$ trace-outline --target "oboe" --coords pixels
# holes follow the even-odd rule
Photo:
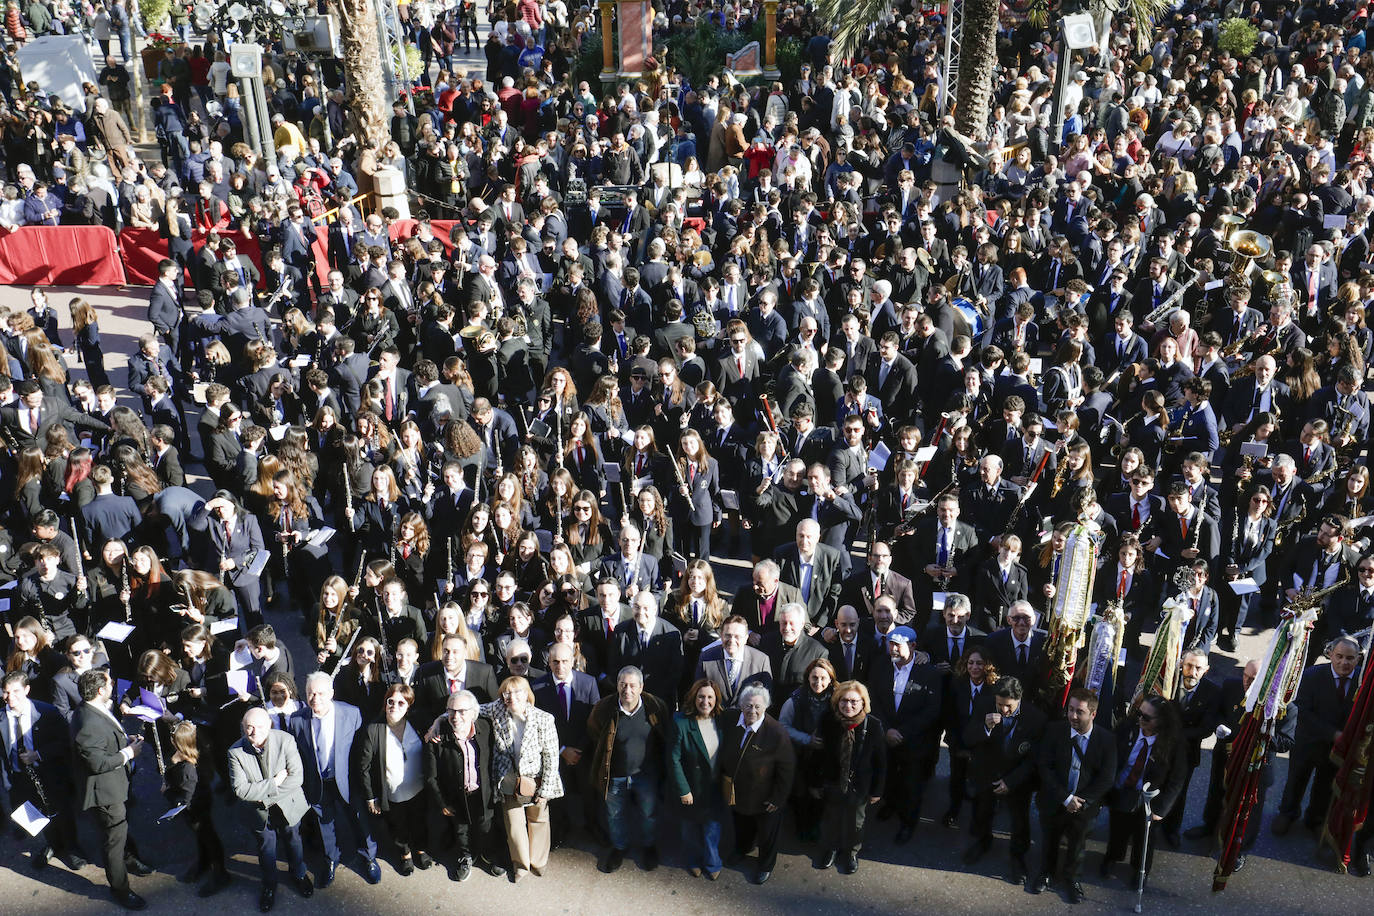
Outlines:
[[[289,590],[290,574],[289,554],[291,547],[291,531],[289,521],[288,508],[284,502],[280,514],[282,529],[281,537],[282,549],[281,555],[283,578],[287,583]]]
[[[36,768],[30,763],[23,761],[22,755],[20,759],[25,774],[30,782],[38,799],[38,806],[41,813],[48,817],[52,812],[44,788]]]
[[[158,723],[156,721],[145,724],[145,728],[151,729],[154,747],[155,757],[158,772],[163,782],[164,788],[166,784],[166,763],[163,754],[163,750],[158,727]]]
[[[375,595],[374,598],[379,628],[379,633],[380,655],[379,664],[384,674],[387,669],[387,661],[389,657],[389,649],[385,629],[385,611],[379,599]]]

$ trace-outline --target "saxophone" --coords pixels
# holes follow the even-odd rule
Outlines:
[[[1051,498],[1057,497],[1067,478],[1068,472],[1068,466],[1067,459],[1059,462],[1052,485],[1050,494]]]
[[[1254,464],[1254,455],[1244,455],[1239,471],[1252,471]],[[1238,472],[1237,478],[1236,489],[1238,494],[1242,492],[1248,479],[1240,477]]]
[[[1282,546],[1284,537],[1288,530],[1301,522],[1305,516],[1306,512],[1306,507],[1305,503],[1300,502],[1298,512],[1290,519],[1277,525],[1274,542],[1276,548]]]

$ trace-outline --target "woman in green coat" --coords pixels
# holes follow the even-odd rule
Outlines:
[[[718,786],[720,733],[715,719],[723,711],[720,693],[714,682],[703,678],[691,685],[683,701],[682,710],[674,715],[674,735],[670,753],[669,776],[681,803],[680,816],[682,842],[690,863],[689,871],[695,878],[705,872],[709,880],[716,880],[722,868],[719,846],[725,810]]]

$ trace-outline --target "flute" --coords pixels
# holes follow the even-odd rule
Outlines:
[[[349,643],[342,653],[341,653],[332,669],[329,673],[331,677],[336,676],[344,663],[348,658],[354,645],[360,636],[361,628],[355,628]]]

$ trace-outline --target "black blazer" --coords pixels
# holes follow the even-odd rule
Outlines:
[[[387,737],[388,727],[384,719],[367,723],[356,735],[352,752],[354,756],[351,766],[352,774],[362,792],[362,799],[354,799],[355,806],[370,801],[375,802],[382,812],[389,810],[386,788],[386,755],[389,744]],[[430,723],[424,721],[413,707],[408,719],[422,741]],[[460,770],[459,787],[463,784]]]
[[[934,753],[938,748],[936,741],[942,714],[943,678],[940,672],[930,665],[917,665],[913,662],[900,707],[896,707],[894,696],[894,669],[890,662],[884,663],[875,659],[870,670],[869,686],[874,712],[885,723],[887,728],[896,730],[903,735],[902,748],[910,753],[923,754]]]
[[[463,790],[465,783],[465,765],[464,752],[447,718],[439,725],[439,741],[425,741],[423,768],[430,804],[448,809],[459,823],[471,823],[483,820],[487,811],[491,809],[494,796],[491,773],[492,745],[491,722],[483,716],[476,719],[474,742],[478,757],[477,766],[478,790],[470,795]]]
[[[1042,680],[1041,663],[1048,634],[1040,630],[1032,630],[1028,663],[1024,666],[1019,663],[1010,627],[993,632],[984,642],[984,646],[1001,676],[1013,675],[1022,683],[1026,696],[1032,696]]]
[[[884,792],[887,769],[885,727],[878,717],[870,714],[857,728],[853,749],[850,755],[847,792],[841,792],[842,765],[840,752],[847,727],[828,709],[822,716],[818,731],[822,741],[822,751],[812,759],[819,761],[821,784],[826,794],[856,801],[880,797]]]
[[[1165,741],[1161,736],[1155,739],[1145,766],[1141,781],[1159,790],[1159,795],[1152,800],[1151,807],[1154,815],[1163,817],[1178,803],[1188,768],[1185,743],[1180,740]],[[1119,765],[1118,770],[1126,768],[1131,751],[1140,735],[1139,724],[1132,724],[1116,732],[1116,759]],[[1109,801],[1115,811],[1135,811],[1141,806],[1142,797],[1133,787],[1114,786],[1109,795]]]
[[[95,709],[88,703],[83,703],[73,716],[71,730],[74,752],[76,788],[82,810],[103,806],[126,803],[129,791],[129,774],[122,751],[128,743],[128,736],[112,718]]]
[[[991,706],[968,718],[962,733],[963,746],[971,752],[968,779],[977,791],[989,790],[997,781],[1003,781],[1013,793],[1029,793],[1037,783],[1038,750],[1048,719],[1039,708],[1023,700],[1019,708],[1016,722],[1008,741],[1008,726],[1005,720],[989,733],[986,729],[985,713],[994,711]],[[991,694],[986,691],[980,696]]]
[[[722,780],[729,779],[733,781],[735,813],[747,816],[763,814],[768,804],[779,810],[784,807],[790,795],[796,767],[795,754],[790,737],[784,727],[770,715],[766,715],[755,733],[745,742],[743,729],[738,720],[722,722],[719,750],[719,763]]]
[[[1359,682],[1359,668],[1355,670],[1349,680],[1345,696],[1339,693],[1337,681],[1329,664],[1321,664],[1308,667],[1303,674],[1295,701],[1298,711],[1298,719],[1295,737],[1296,745],[1300,747],[1330,746],[1336,736],[1345,726]]]
[[[1063,810],[1063,802],[1069,796],[1068,781],[1073,751],[1069,722],[1061,720],[1048,725],[1040,744],[1037,763],[1040,788],[1038,795],[1040,809],[1045,813]],[[1074,794],[1086,801],[1086,809],[1080,813],[1091,823],[1116,779],[1117,750],[1113,734],[1101,725],[1094,725],[1090,733],[1086,750],[1080,763],[1079,776]]]
[[[1201,742],[1214,732],[1222,720],[1222,689],[1217,683],[1203,678],[1186,701],[1181,692],[1174,701],[1179,711],[1182,724],[1182,735],[1185,746],[1187,766],[1191,768],[1199,765],[1201,758]]]
[[[1020,563],[1015,563],[1008,571],[1007,580],[1003,581],[997,557],[993,556],[982,563],[974,574],[971,601],[973,614],[971,622],[985,631],[992,631],[1003,625],[1006,610],[1016,601],[1026,599],[1029,594],[1028,572]]]
[[[414,685],[415,693],[415,705],[431,720],[444,713],[450,693],[447,678],[441,660],[422,664],[417,672]],[[466,664],[464,687],[475,695],[480,703],[493,702],[498,696],[498,685],[492,667],[485,663],[468,660]]]

